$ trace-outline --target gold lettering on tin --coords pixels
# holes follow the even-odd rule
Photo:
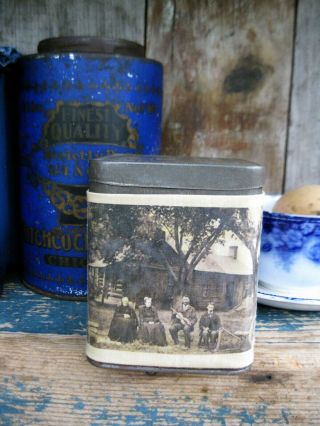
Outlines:
[[[79,220],[84,220],[86,217],[86,198],[85,191],[86,187],[80,187],[79,189],[85,193],[83,194],[77,194],[72,192],[73,188],[72,186],[68,187],[64,187],[64,186],[54,182],[42,180],[42,186],[44,191],[49,197],[54,206],[63,214],[67,216],[72,216]],[[65,173],[69,169],[64,166]]]
[[[72,136],[71,127],[70,125],[67,125],[67,123],[63,123],[61,127],[62,127],[62,134],[64,139],[69,140],[70,140]]]
[[[137,130],[132,127],[130,118],[127,115],[120,113],[121,105],[117,104],[95,102],[87,104],[83,104],[76,102],[66,103],[58,102],[55,110],[50,112],[50,120],[44,125],[43,136],[40,144],[47,152],[52,145],[64,143],[85,143],[106,144],[125,146],[132,148],[136,147],[138,140],[138,135]],[[145,103],[136,104],[132,103],[128,103],[123,106],[124,111],[139,114],[144,113],[147,107]]]
[[[61,284],[62,282],[66,281],[70,284],[76,283],[79,284],[86,284],[86,280],[83,278],[73,279],[75,278],[69,275],[63,277],[60,273],[56,276],[51,274],[49,279],[49,275],[41,271],[33,269],[32,267],[28,266],[27,269],[28,274],[41,279],[44,280],[49,281],[56,282]],[[49,264],[55,266],[57,266],[57,256],[47,256],[48,261],[46,262]],[[86,259],[84,257],[83,262],[84,260],[84,265],[80,265],[82,266],[80,267],[85,266]],[[79,259],[79,264],[82,260],[83,259]]]
[[[56,236],[54,234],[52,237],[52,245],[54,249],[59,250],[62,248],[61,244],[59,245],[56,240]]]
[[[65,160],[69,161],[71,160],[75,161],[80,160],[87,160],[100,157],[104,155],[108,155],[116,151],[108,148],[106,149],[102,149],[97,152],[93,152],[92,150],[76,152],[70,151],[57,152],[53,152],[47,151],[45,154],[45,160],[59,160],[63,161]],[[61,173],[61,166],[59,172],[59,168],[57,165],[49,164],[48,168],[50,175],[57,175]]]
[[[51,127],[50,128],[50,135],[49,133],[50,138],[54,140],[55,141],[59,141],[61,138],[61,134],[62,134],[60,125],[57,123],[53,123]]]
[[[35,232],[35,243],[36,245],[40,245],[41,244],[40,240],[41,241],[39,237],[40,237],[40,232],[41,231],[37,230]]]
[[[42,234],[42,239],[43,243],[47,248],[51,248],[51,234],[52,233],[48,232],[43,231]]]
[[[59,250],[62,250],[66,252],[69,252],[73,250],[80,253],[86,251],[86,246],[85,239],[83,233],[79,232],[68,234],[64,234],[61,232],[40,230],[36,228],[24,226],[23,231],[24,242],[28,244],[43,248]]]
[[[84,251],[84,248],[85,244],[83,236],[79,234],[77,234],[74,239],[74,246],[77,251]]]
[[[61,238],[61,242],[63,250],[65,251],[69,251],[73,248],[71,239],[69,235],[63,235]]]
[[[73,176],[83,176],[84,174],[82,169],[78,166],[76,166],[74,170]]]

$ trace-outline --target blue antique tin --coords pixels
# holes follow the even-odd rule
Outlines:
[[[52,296],[75,299],[85,297],[87,293],[86,264],[86,190],[88,186],[87,168],[90,159],[115,153],[132,153],[155,154],[160,150],[161,111],[162,105],[162,67],[160,63],[144,58],[142,45],[122,40],[108,40],[97,38],[65,37],[41,41],[38,47],[39,54],[26,56],[21,61],[20,136],[23,245],[24,282],[36,290]]]
[[[14,65],[20,55],[14,48],[8,47],[0,47],[0,207],[0,282],[4,274],[7,266],[15,264],[17,259],[17,253],[16,222],[14,219],[17,211],[16,200],[16,196],[17,192],[15,176],[17,175],[17,170],[14,166],[13,157],[13,153],[16,147],[15,133],[16,123],[17,119],[15,115],[16,111],[16,92],[15,88],[16,84],[16,70]]]

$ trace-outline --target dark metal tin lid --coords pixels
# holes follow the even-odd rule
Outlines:
[[[96,54],[119,55],[135,57],[145,57],[144,47],[137,43],[122,39],[109,39],[101,37],[87,36],[68,36],[64,37],[58,37],[45,39],[39,42],[38,47],[38,53],[92,53]]]
[[[216,159],[189,157],[159,156],[124,155],[119,154],[95,159],[90,161],[89,173],[90,183],[125,187],[158,188],[190,190],[227,191],[256,189],[262,188],[264,179],[264,170],[262,166],[248,161],[233,159]]]

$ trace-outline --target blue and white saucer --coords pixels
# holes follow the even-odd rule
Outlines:
[[[257,299],[258,297],[258,303],[269,306],[279,308],[292,310],[311,311],[320,311],[320,299],[314,299],[300,298],[288,296],[269,289],[265,287],[259,281]]]

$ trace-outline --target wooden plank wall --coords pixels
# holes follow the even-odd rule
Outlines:
[[[320,55],[319,51],[320,41],[320,0],[301,0],[298,4],[296,34],[294,54],[293,75],[291,110],[288,145],[285,190],[291,189],[302,184],[320,184]]]
[[[243,1],[225,0],[189,1],[177,0],[149,0],[147,50],[149,55],[163,62],[165,67],[164,149],[167,153],[218,157],[236,157],[260,162],[266,166],[266,191],[281,192],[284,170],[291,71],[295,5],[294,0],[257,0]]]
[[[126,38],[144,44],[145,26],[145,0],[41,0],[0,0],[0,45],[16,46],[23,54],[35,53],[39,40],[50,37],[66,35],[81,35],[104,36],[111,38]]]
[[[148,56],[159,60],[165,65],[165,89],[163,119],[163,153],[244,158],[260,162],[266,166],[266,191],[274,193],[309,183],[320,183],[319,109],[320,89],[320,58],[318,51],[320,36],[320,1],[314,0],[109,0],[0,0],[0,45],[14,45],[23,53],[35,52],[38,41],[43,38],[61,35],[95,35],[126,38],[146,44]]]

